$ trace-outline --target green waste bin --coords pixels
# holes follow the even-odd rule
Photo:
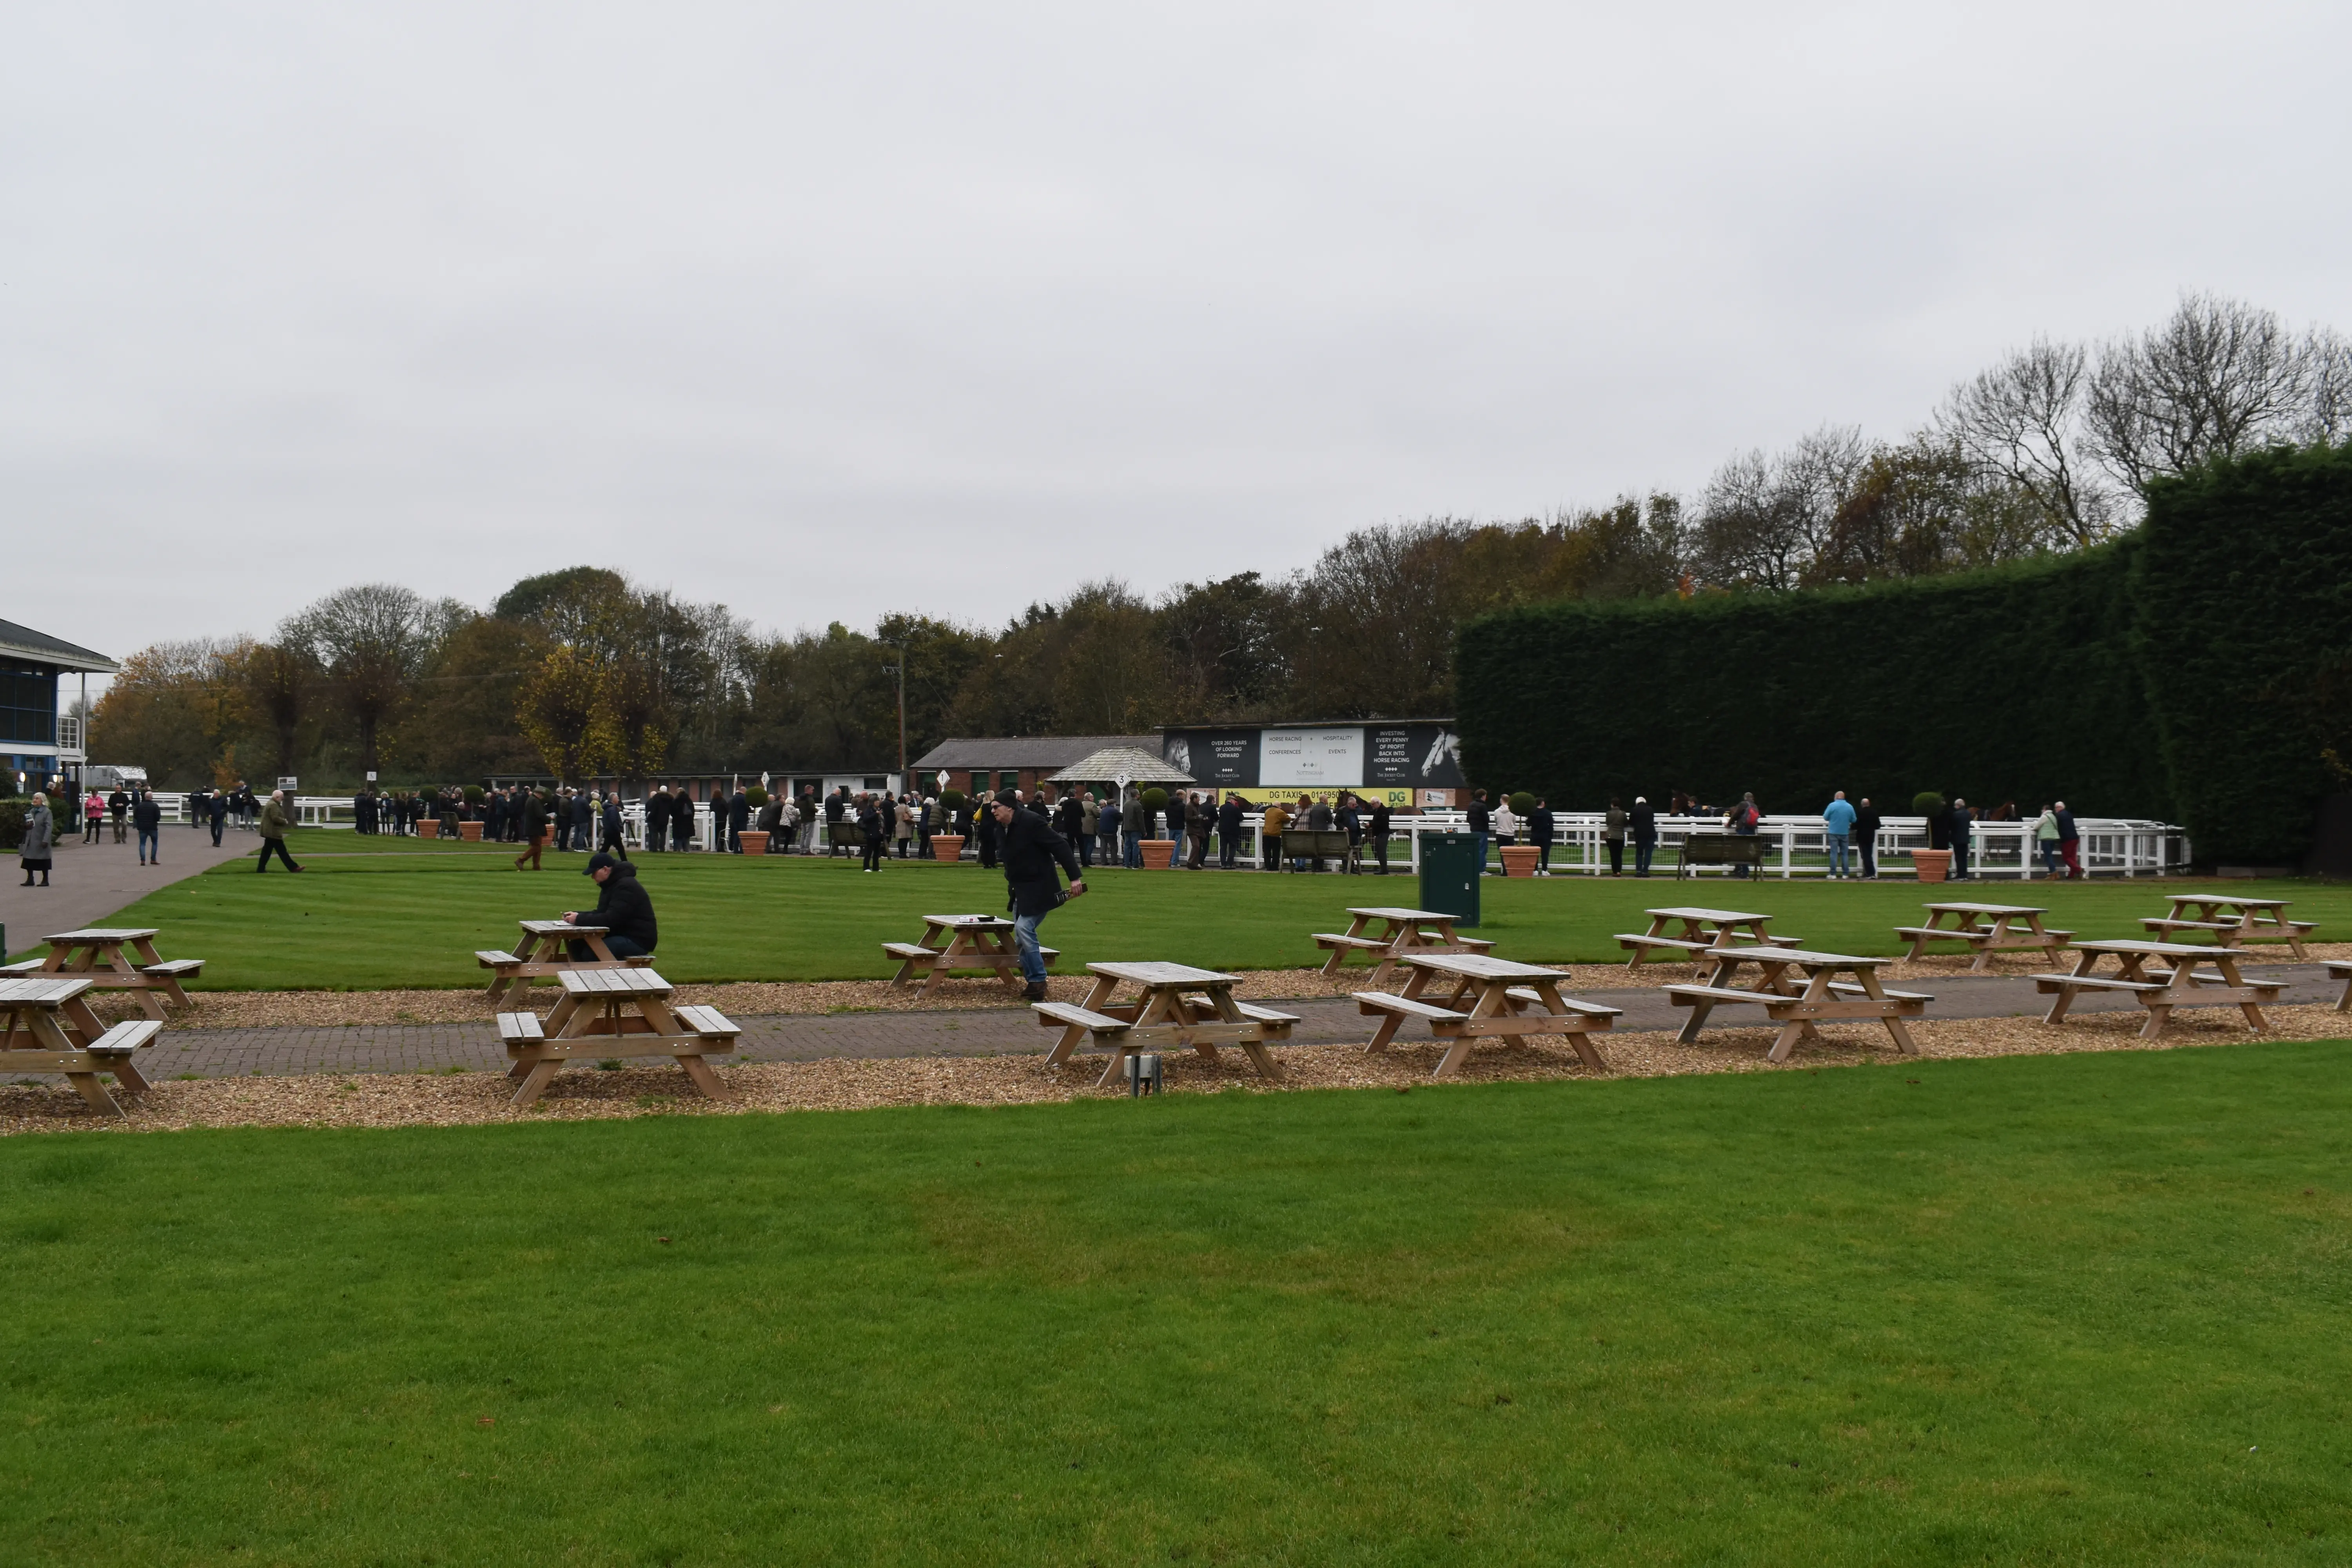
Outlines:
[[[1423,832],[1419,837],[1420,879],[1420,909],[1454,916],[1457,928],[1476,928],[1479,924],[1479,892],[1481,881],[1477,836],[1465,832]]]

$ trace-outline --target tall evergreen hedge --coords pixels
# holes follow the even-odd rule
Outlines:
[[[2329,725],[2342,718],[2314,710],[2313,676],[2352,658],[2352,444],[2267,452],[2205,468],[2154,489],[2131,581],[2134,651],[2154,693],[2153,711],[2173,795],[2201,861],[2271,864],[2299,863],[2310,843],[2319,802],[2332,786],[2319,754]]]
[[[2089,815],[2159,816],[2186,823],[2200,859],[2286,862],[2301,855],[2325,781],[2308,714],[2294,702],[2293,675],[2352,646],[2352,449],[2318,447],[2221,464],[2158,489],[2138,534],[2081,555],[1958,576],[1774,596],[1708,595],[1691,601],[1551,604],[1500,613],[1463,628],[1456,693],[1469,775],[1486,787],[1532,788],[1560,806],[1587,807],[1640,794],[1660,803],[1677,787],[1716,804],[1752,789],[1768,810],[1811,811],[1839,787],[1899,812],[1922,789],[2029,809],[2055,797]]]

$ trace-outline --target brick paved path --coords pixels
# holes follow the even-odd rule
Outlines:
[[[167,1031],[142,1059],[143,1070],[155,1079],[263,1074],[413,1072],[451,1068],[504,1071],[508,1060],[492,1025],[481,1023],[345,1027]],[[1054,1037],[1024,1009],[992,1008],[745,1017],[737,1059],[753,1061],[1043,1052]],[[2029,981],[2011,976],[1953,977],[1904,984],[1931,991],[1930,1019],[2035,1016],[2048,1005]],[[1367,1039],[1372,1024],[1345,999],[1320,998],[1276,1004],[1301,1019],[1291,1038],[1300,1044],[1343,1043]],[[1685,1015],[1654,988],[1577,992],[1580,997],[1624,1009],[1617,1027],[1632,1030],[1672,1030]],[[2290,982],[2283,1004],[2332,1002],[2337,989],[2318,965],[2253,965],[2246,973]],[[2133,1009],[2128,996],[2090,996],[2076,1002],[2075,1012]]]

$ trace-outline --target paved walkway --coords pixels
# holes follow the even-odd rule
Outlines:
[[[227,860],[257,854],[258,836],[227,826],[219,850],[212,847],[209,830],[166,823],[160,832],[161,866],[140,866],[135,834],[126,826],[124,843],[113,844],[110,825],[102,829],[100,843],[83,844],[78,823],[71,837],[57,845],[49,888],[24,888],[14,851],[0,859],[0,926],[5,926],[6,943],[17,952],[47,951],[37,945],[46,934],[92,925],[146,894]]]
[[[141,1060],[150,1078],[470,1070],[504,1071],[508,1060],[491,1023],[306,1028],[167,1031]],[[835,1058],[891,1058],[1042,1053],[1055,1037],[1024,1009],[992,1008],[743,1017],[738,1060],[802,1061]],[[2039,1016],[2049,1005],[2029,980],[2012,976],[1958,977],[1905,984],[1905,989],[1931,989],[1930,1019]],[[1273,1005],[1299,1016],[1293,1044],[1360,1043],[1373,1027],[1349,999],[1318,998]],[[1622,1008],[1621,1030],[1666,1030],[1679,1027],[1685,1014],[1654,988],[1579,991],[1579,997]],[[2339,986],[2317,964],[2251,965],[2246,973],[2288,982],[2284,1004],[2332,1003]],[[2137,1010],[2129,996],[2089,996],[2077,1000],[2074,1012]],[[1734,1026],[1761,1021],[1761,1013],[1737,1008],[1719,1016]]]

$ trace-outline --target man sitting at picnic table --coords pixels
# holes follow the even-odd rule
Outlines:
[[[1018,792],[1007,788],[997,793],[992,814],[998,826],[998,849],[1009,889],[1008,908],[1014,917],[1015,939],[1025,985],[1024,999],[1034,1002],[1047,1000],[1046,973],[1038,939],[1038,927],[1043,919],[1066,900],[1055,873],[1057,864],[1069,879],[1067,897],[1082,896],[1087,889],[1076,853],[1042,814],[1021,809]]]
[[[562,917],[567,923],[605,928],[605,946],[616,959],[653,955],[657,943],[657,927],[649,896],[636,879],[636,867],[599,850],[590,858],[584,871],[600,884],[600,900],[593,911],[566,911]],[[586,942],[569,942],[569,954],[574,962],[589,962],[594,955]]]

